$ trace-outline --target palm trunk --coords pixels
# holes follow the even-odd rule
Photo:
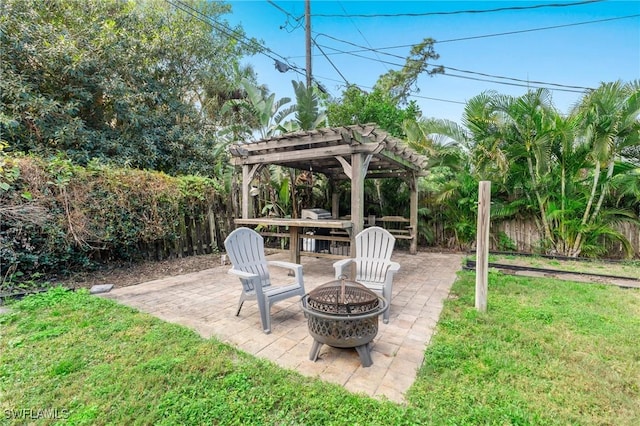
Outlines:
[[[609,161],[608,167],[607,174],[605,182],[604,181],[602,185],[603,187],[601,191],[599,199],[593,212],[589,220],[589,223],[593,223],[598,215],[601,209],[604,200],[605,194],[605,187],[610,181],[613,174],[614,168],[614,162],[613,158]]]
[[[593,203],[598,185],[599,181],[600,169],[600,162],[596,159],[595,165],[595,169],[593,186],[591,192],[581,223],[581,227],[584,227],[587,223]],[[577,257],[580,252],[580,248],[582,243],[582,231],[579,231],[569,256]]]
[[[535,173],[533,169],[533,163],[530,157],[528,157],[527,160],[530,175],[533,185],[534,191],[538,205],[539,206],[544,235],[545,240],[550,241],[552,240],[551,233],[547,218],[546,211],[542,198],[538,190],[538,182],[535,176]]]
[[[614,162],[615,161],[611,160],[608,166],[607,177],[605,181],[602,185],[602,187],[598,201],[588,221],[582,224],[590,224],[594,222],[600,211],[602,206],[605,195],[605,190],[604,186],[610,181],[612,175],[613,175]],[[573,256],[576,257],[580,254],[581,250],[577,242],[581,243],[582,233],[579,233],[578,238],[580,238],[576,240],[576,245],[574,245],[574,250]]]
[[[561,171],[561,209],[562,215],[560,221],[560,235],[562,236],[559,240],[556,246],[556,250],[566,256],[567,241],[566,240],[566,228],[565,223],[564,216],[566,205],[566,171],[564,162],[563,161]]]

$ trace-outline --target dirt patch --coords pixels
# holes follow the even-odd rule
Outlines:
[[[62,284],[69,288],[89,288],[95,285],[112,284],[116,287],[122,287],[134,285],[166,277],[180,275],[212,268],[220,265],[220,254],[208,254],[158,261],[151,261],[134,264],[126,264],[112,265],[96,271],[78,273],[65,280]]]

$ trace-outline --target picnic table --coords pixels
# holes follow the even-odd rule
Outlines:
[[[303,228],[325,228],[346,231],[351,239],[352,222],[347,220],[331,219],[301,219],[279,218],[238,218],[234,221],[236,225],[253,225],[276,226],[283,226],[289,228],[290,248],[290,261],[299,264],[301,247],[300,240],[300,235]],[[322,239],[341,241],[345,238],[338,237],[322,236]],[[314,235],[305,235],[305,238],[314,238]]]

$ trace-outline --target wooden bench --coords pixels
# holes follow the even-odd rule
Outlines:
[[[376,223],[380,223],[384,229],[388,231],[397,239],[411,240],[415,238],[415,233],[413,227],[409,225],[410,220],[401,216],[384,216],[379,219],[376,219]]]

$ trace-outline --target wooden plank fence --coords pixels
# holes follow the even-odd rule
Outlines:
[[[158,241],[147,244],[141,244],[139,248],[145,259],[160,260],[172,258],[214,253],[224,251],[223,244],[224,239],[234,227],[232,215],[226,211],[221,212],[212,205],[207,212],[200,215],[185,217],[177,227],[176,233],[180,236],[172,241]],[[538,251],[541,237],[533,221],[523,220],[506,220],[508,221],[491,222],[490,250],[501,250],[505,248],[500,244],[501,233],[514,244],[518,252],[534,253]],[[473,247],[461,247],[457,246],[453,233],[445,227],[442,222],[434,221],[430,226],[432,238],[428,245],[431,246],[457,250],[467,250]],[[636,259],[640,257],[640,227],[632,224],[625,223],[618,226],[619,231],[629,240],[634,250]],[[624,254],[621,244],[617,243],[608,245],[606,257],[619,258]],[[425,241],[419,240],[419,245],[426,245]]]
[[[147,260],[160,260],[223,252],[223,241],[233,228],[233,219],[226,211],[221,213],[211,205],[206,212],[194,215],[187,215],[181,219],[174,230],[176,237],[147,243],[140,243],[138,248],[143,258]]]
[[[533,253],[537,251],[540,245],[541,236],[533,221],[529,220],[516,220],[518,219],[492,223],[491,237],[491,250],[498,250],[503,249],[500,245],[500,233],[502,233],[515,244],[516,251],[521,252]]]
[[[522,252],[533,253],[538,251],[540,244],[541,236],[532,220],[509,220],[496,223],[492,223],[491,237],[491,250],[497,250],[501,249],[498,243],[501,232],[515,244],[518,252]],[[640,227],[630,223],[621,223],[615,227],[630,243],[633,248],[636,258],[640,256]],[[609,243],[606,248],[608,258],[620,258],[624,256],[624,250],[621,243]]]

